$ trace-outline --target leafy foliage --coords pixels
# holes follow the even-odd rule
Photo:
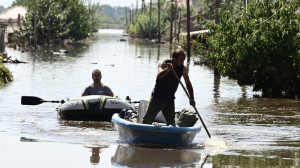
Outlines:
[[[129,16],[129,10],[131,10],[127,7],[112,7],[109,5],[101,5],[100,8],[102,16],[101,18],[101,22],[108,23],[115,23],[124,24],[125,22],[126,12],[126,8]]]
[[[10,71],[1,63],[0,64],[0,86],[1,86],[13,80],[13,77]]]
[[[52,41],[56,41],[60,39],[72,38],[73,39],[81,39],[86,38],[89,34],[91,32],[98,28],[99,24],[96,24],[99,20],[95,14],[95,6],[91,5],[85,6],[82,0],[49,0],[45,1],[37,1],[36,5],[37,21],[37,29],[38,43],[43,43],[49,40]],[[23,28],[17,34],[21,35],[21,40],[23,35],[32,42],[34,37],[34,13],[35,9],[34,4],[34,0],[16,0],[12,5],[24,5],[29,9],[25,17],[24,24]]]
[[[216,8],[216,0],[198,0],[198,3],[200,7],[200,11],[199,12],[207,18],[205,19],[211,20],[215,19],[216,15],[217,15]],[[236,14],[240,12],[244,7],[244,1],[246,0],[227,0],[224,2],[223,2],[220,0],[223,4],[224,5],[228,5],[228,9],[229,7],[233,13]]]
[[[296,15],[295,12],[300,5],[294,1],[283,0],[273,1],[261,1],[257,0],[248,6],[248,11],[244,10],[242,15],[235,16],[229,7],[224,7],[220,12],[221,21],[219,25],[212,26],[210,30],[211,34],[209,38],[209,45],[213,51],[208,57],[214,67],[218,70],[221,75],[237,80],[239,85],[252,85],[255,91],[262,91],[263,96],[279,97],[283,95],[291,97],[297,94],[300,95],[300,22],[300,15]]]
[[[147,38],[149,34],[149,25],[150,23],[149,14],[145,13],[143,13],[138,16],[136,21],[130,24],[129,29],[128,31],[130,35],[134,37]],[[157,13],[153,13],[152,18],[151,33],[151,37],[154,38],[158,37],[158,17]],[[165,23],[162,22],[160,26],[161,26],[161,32],[163,35],[165,28]]]
[[[128,31],[131,36],[145,38],[149,36],[150,12],[149,14],[150,8],[149,4],[146,11],[140,12],[136,18],[129,26],[129,31]],[[161,35],[163,35],[167,32],[169,32],[171,11],[171,7],[170,3],[164,0],[161,1],[160,21]],[[151,34],[151,38],[157,38],[158,36],[158,13],[157,4],[153,2],[152,7],[152,17]],[[180,10],[182,11],[181,15],[183,15],[180,17],[186,17],[186,9],[182,7],[178,7],[178,11]],[[174,8],[173,14],[174,20],[178,19],[178,15],[175,14],[175,10]],[[195,12],[192,7],[191,10],[191,15],[195,14]],[[175,9],[175,4],[174,7]]]
[[[14,3],[13,1],[12,6],[23,6],[28,7],[32,2],[33,4],[33,0],[14,0]]]
[[[89,14],[87,9],[84,5],[80,0],[62,0],[63,2],[64,8],[63,11],[67,11],[65,23],[70,26],[69,27],[70,31],[68,33],[66,37],[71,37],[76,39],[80,39],[85,38],[87,37],[90,31]]]

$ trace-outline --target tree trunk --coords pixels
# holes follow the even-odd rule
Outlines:
[[[161,33],[160,28],[160,0],[158,0],[158,43],[162,42],[161,41],[161,34],[160,31]]]
[[[177,14],[177,8],[178,10],[177,6],[178,8],[177,4],[177,0],[175,1],[176,7],[175,5],[175,10],[174,14],[175,12],[175,17],[173,18],[176,18],[172,20],[175,20],[174,23],[174,33],[173,34],[176,39],[176,34],[177,30],[176,29],[177,27],[176,22],[178,21],[176,21],[178,15]]]
[[[188,0],[186,1],[187,5],[186,3],[187,7],[187,57],[189,61],[191,54],[190,39],[190,3],[189,3],[190,1]]]
[[[149,40],[151,40],[151,36],[152,22],[152,0],[150,0],[150,16],[149,29],[149,38],[148,36]]]
[[[215,22],[217,24],[219,24],[220,20],[218,15],[218,11],[220,8],[220,6],[221,0],[216,0],[216,9]]]
[[[180,23],[181,19],[181,10],[179,10],[178,22],[178,26],[177,39],[178,43],[179,41],[180,32],[180,28],[181,24],[180,26],[181,22]]]
[[[171,0],[171,9],[170,13],[171,11],[170,16],[171,14],[170,19],[170,44],[172,44],[173,38],[173,1],[175,0]]]
[[[36,29],[37,23],[36,24],[37,21],[37,17],[36,19],[37,15],[36,17],[37,11],[37,5],[36,0],[34,0],[34,47],[36,51],[37,39],[37,33]]]

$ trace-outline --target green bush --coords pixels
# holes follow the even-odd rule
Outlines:
[[[149,36],[150,12],[149,14],[150,8],[149,10],[150,6],[147,6],[147,10],[141,12],[137,15],[135,20],[129,25],[129,27],[128,31],[131,36],[135,37],[144,38],[148,38]],[[171,8],[170,1],[162,0],[160,0],[161,4],[160,19],[160,32],[162,38],[165,35],[169,35],[170,22],[171,12]],[[158,38],[158,13],[157,4],[153,2],[152,9],[152,21],[151,34],[151,38]],[[180,7],[178,7],[177,12],[180,10],[181,12],[181,18],[186,17],[186,8]],[[178,15],[176,15],[175,11],[175,7],[176,3],[174,1],[174,7],[173,16],[174,22],[177,18],[178,20]],[[192,6],[191,8],[191,16],[192,16],[196,13],[193,8]],[[185,30],[180,30],[183,31],[187,31]]]
[[[140,13],[142,14],[138,15],[136,22],[134,22],[129,25],[129,29],[128,31],[131,36],[135,37],[144,38],[148,38],[149,36],[149,32],[150,16],[146,13]],[[151,38],[157,38],[158,36],[158,16],[157,14],[153,14],[152,17],[151,36]],[[161,34],[164,34],[165,30],[165,24],[161,23]]]
[[[13,77],[10,71],[1,63],[0,64],[0,86],[1,86],[8,83],[9,81],[10,83],[13,79]]]
[[[283,0],[273,1],[261,1],[257,0],[248,5],[248,11],[243,11],[242,15],[233,15],[232,11],[225,7],[220,12],[220,24],[210,27],[210,36],[208,41],[210,48],[213,52],[208,57],[211,63],[218,71],[221,75],[226,76],[237,81],[239,85],[248,85],[253,86],[253,91],[262,91],[263,96],[281,97],[283,95],[289,97],[293,97],[300,94],[300,21],[300,14],[296,15],[295,12],[300,5],[294,1]]]
[[[97,30],[99,27],[99,14],[96,5],[92,5],[86,6],[83,1],[79,0],[49,0],[45,1],[37,1],[36,5],[37,23],[37,29],[38,43],[41,44],[47,42],[49,37],[50,42],[54,42],[63,39],[81,39],[85,38],[89,36],[90,32]],[[29,9],[25,17],[23,26],[20,31],[15,33],[18,37],[19,40],[25,38],[33,44],[34,38],[34,9],[35,9],[33,0],[18,0],[12,5],[24,5]]]

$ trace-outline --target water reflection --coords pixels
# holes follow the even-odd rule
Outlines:
[[[298,111],[300,106],[298,101],[286,99],[274,99],[254,98],[250,99],[244,98],[240,98],[236,100],[226,100],[222,99],[216,106],[212,107],[218,112],[215,121],[218,124],[231,124],[235,125],[239,124],[239,125],[243,124],[250,125],[263,125],[271,126],[275,124],[288,125],[290,126],[295,125],[295,126],[300,124],[300,120],[297,120],[297,116],[300,116]]]
[[[107,131],[113,131],[116,129],[113,126],[112,122],[98,121],[79,121],[65,120],[59,119],[59,122],[58,122],[61,126],[65,126],[79,128],[88,128],[99,129]]]
[[[92,165],[98,165],[100,162],[100,154],[101,149],[106,148],[110,147],[109,146],[103,145],[89,145],[85,146],[85,147],[90,149],[91,153],[90,158],[89,160]]]
[[[100,152],[100,147],[93,147],[91,153],[92,151],[92,155],[90,157],[90,162],[93,164],[99,164],[100,160],[99,152],[100,154],[99,150]]]
[[[212,157],[212,164],[216,167],[220,168],[233,167],[300,167],[300,161],[299,163],[300,154],[300,150],[290,151],[279,150],[277,151],[270,151],[266,150],[268,151],[255,152],[257,151],[250,152],[252,151],[241,151],[241,153],[237,155],[232,154],[230,155],[222,155],[224,154],[217,155]]]
[[[132,146],[122,145],[118,145],[118,146],[114,155],[111,159],[112,164],[114,165],[134,167],[134,166],[143,167],[161,167],[166,166],[168,167],[187,166],[197,165],[201,158],[201,155],[191,150],[167,149],[163,149],[147,148]]]
[[[220,103],[219,102],[220,92],[219,93],[220,83],[220,79],[221,79],[220,75],[219,75],[215,73],[214,74],[213,89],[214,99],[216,104]]]
[[[161,60],[160,59],[160,45],[157,45],[157,61]]]
[[[258,145],[259,149],[263,146],[265,150],[271,149],[275,146],[279,146],[283,149],[289,149],[289,145],[297,146],[299,147],[300,128],[299,127],[300,123],[299,116],[299,102],[294,100],[282,99],[246,98],[240,98],[236,100],[232,100],[220,99],[218,104],[214,105],[213,108],[216,111],[214,120],[213,121],[216,126],[215,136],[220,136],[229,140],[232,139],[241,143],[246,142],[248,144],[240,145],[237,149],[252,149],[254,145]]]
[[[119,97],[124,99],[128,95],[135,100],[148,100],[157,74],[157,62],[170,57],[169,46],[131,40],[123,42],[117,41],[123,35],[119,34],[113,35],[110,30],[108,34],[98,34],[98,39],[87,45],[78,44],[55,46],[51,49],[41,47],[36,54],[30,51],[23,53],[7,48],[9,55],[28,64],[5,64],[13,73],[15,81],[0,89],[0,108],[1,112],[0,121],[0,147],[2,152],[18,153],[20,157],[16,160],[10,155],[5,155],[4,160],[8,159],[23,163],[44,159],[42,163],[48,164],[65,162],[69,159],[68,165],[77,164],[74,160],[82,160],[89,165],[91,161],[99,164],[112,161],[118,165],[146,165],[137,161],[139,159],[145,161],[150,165],[155,165],[156,160],[162,159],[158,164],[170,167],[175,164],[180,165],[185,165],[192,162],[190,167],[198,167],[199,158],[206,155],[206,149],[181,150],[177,149],[152,149],[146,149],[135,147],[122,146],[116,151],[117,146],[111,151],[99,149],[100,154],[92,149],[83,155],[81,145],[78,153],[66,148],[67,144],[101,144],[105,143],[118,145],[118,134],[109,122],[86,122],[57,120],[57,105],[45,103],[37,106],[20,106],[20,97],[24,95],[38,96],[44,99],[56,99],[77,98],[81,93],[83,88],[90,83],[90,72],[97,68],[101,69],[105,75],[104,82],[109,84]],[[193,85],[198,109],[212,135],[217,137],[226,139],[230,144],[226,150],[213,156],[208,156],[206,163],[216,167],[276,167],[278,162],[279,167],[299,167],[300,139],[299,101],[283,99],[271,99],[253,98],[253,93],[250,87],[239,87],[235,81],[214,75],[213,70],[208,67],[188,64],[189,74]],[[185,108],[190,108],[186,95],[183,90],[179,88],[176,94],[176,111]],[[56,155],[57,151],[53,148],[52,144],[41,144],[43,140],[57,142],[56,146],[65,149],[63,155],[68,157],[63,157]],[[207,137],[204,130],[195,137],[195,143],[203,143]],[[7,146],[10,141],[5,137],[16,136],[20,145],[16,147],[14,143]],[[42,150],[47,153],[46,157],[32,160],[33,156]],[[1,167],[20,167],[16,162],[10,162],[13,166],[3,166],[4,162],[0,162]],[[145,152],[152,152],[153,156],[143,157]],[[61,49],[69,50],[69,53],[60,53]],[[40,143],[31,143],[31,139],[37,139]],[[53,157],[60,162],[48,162]],[[185,159],[182,154],[195,157]],[[32,162],[26,167],[35,167]],[[119,151],[127,151],[124,155]],[[20,137],[28,137],[33,138],[22,138],[20,143]],[[26,151],[31,151],[29,155]]]

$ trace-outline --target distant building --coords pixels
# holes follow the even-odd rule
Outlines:
[[[5,40],[7,43],[7,37],[15,31],[13,30],[19,30],[20,27],[23,23],[23,19],[25,16],[27,12],[27,10],[25,7],[21,6],[15,6],[6,10],[1,13],[0,14],[0,24],[4,24],[8,26],[7,27],[5,36]]]

